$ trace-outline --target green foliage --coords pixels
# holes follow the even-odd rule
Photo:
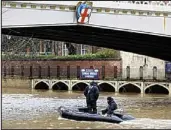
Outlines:
[[[89,54],[85,55],[73,55],[63,56],[47,55],[34,56],[30,56],[24,55],[26,56],[22,55],[24,56],[20,55],[21,56],[17,55],[10,55],[6,56],[4,55],[2,56],[2,60],[29,60],[36,59],[38,60],[45,59],[49,60],[47,59],[51,60],[50,59],[67,60],[81,60],[88,59],[86,60],[93,59],[98,59],[113,58],[117,58],[115,57],[109,57],[105,55],[93,54]]]
[[[119,53],[120,52],[112,49],[104,49],[102,50],[101,50],[94,54],[78,55],[74,55],[60,56],[56,56],[51,54],[45,55],[45,54],[34,56],[36,55],[19,55],[9,54],[7,55],[3,54],[2,56],[2,60],[30,60],[35,59],[39,60],[44,59],[51,60],[49,59],[68,60],[81,60],[88,59],[86,60],[93,59],[98,59],[113,58],[120,58]]]
[[[102,50],[97,52],[96,55],[97,55],[102,58],[120,58],[119,51],[113,50],[114,49],[110,49],[104,48],[106,49],[102,49]]]

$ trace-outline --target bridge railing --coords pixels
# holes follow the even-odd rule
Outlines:
[[[138,4],[145,5],[152,5],[165,6],[171,6],[171,1],[115,1],[113,2],[119,3],[123,3],[128,4],[126,3],[133,4],[137,4],[140,5]]]
[[[170,11],[171,3],[171,1],[106,1],[108,2],[102,1],[98,2],[94,1],[93,4],[93,8],[101,8],[99,9],[111,8],[128,9],[128,8],[130,9],[145,10],[143,9],[148,10],[154,8],[156,12],[158,9],[161,10]],[[23,1],[25,2],[17,1],[3,1],[2,3],[2,7],[11,8],[18,8],[35,9],[41,9],[64,10],[73,11],[77,8],[76,7],[75,3],[70,2],[66,3],[53,3],[55,4],[49,3],[51,4],[47,3],[29,2]]]
[[[54,67],[46,66],[47,67],[38,66],[34,67],[36,66],[25,67],[22,65],[20,66],[12,66],[8,67],[6,66],[2,66],[2,69],[1,74],[3,78],[30,78],[32,79],[37,78],[42,79],[40,78],[45,78],[64,79],[80,79],[80,70],[81,70],[80,66],[73,67],[71,66],[63,66],[65,67],[58,66]],[[110,69],[104,66],[100,67],[102,68],[97,68],[100,72],[100,77],[98,77],[102,80],[147,80],[152,81],[150,80],[161,81],[171,81],[171,73],[166,73],[162,70],[164,69],[155,69],[157,70],[152,69],[148,69],[142,70],[139,68],[117,68],[115,65],[112,69],[111,67]]]

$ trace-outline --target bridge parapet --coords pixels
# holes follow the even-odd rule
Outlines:
[[[123,3],[127,4],[130,3],[128,4],[142,5],[147,5],[160,6],[171,6],[171,1],[113,1],[116,3]]]
[[[92,12],[94,13],[121,14],[136,15],[162,16],[171,16],[171,1],[167,2],[169,3],[153,1],[152,2],[146,1],[140,2],[142,1],[128,2],[124,2],[118,1],[120,2],[112,1],[105,2],[103,1],[99,2],[93,1],[93,8]],[[65,2],[61,3],[56,2],[55,4],[50,3],[26,2],[18,2],[12,1],[14,2],[7,1],[3,1],[2,3],[2,7],[5,8],[13,8],[32,9],[45,10],[68,11],[72,11],[72,12],[76,10],[76,3],[70,2],[69,2],[66,4]]]

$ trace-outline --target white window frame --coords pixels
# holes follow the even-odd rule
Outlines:
[[[85,55],[87,51],[86,46],[83,44],[81,44],[81,55]]]
[[[67,56],[68,54],[68,50],[65,43],[62,43],[62,56]]]

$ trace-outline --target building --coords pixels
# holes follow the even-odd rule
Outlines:
[[[50,54],[58,56],[65,56],[73,54],[85,55],[86,54],[96,53],[99,49],[102,49],[99,47],[92,46],[81,44],[70,43],[66,42],[54,41],[48,43],[43,41],[40,41],[39,46],[40,46],[39,53],[42,54]]]
[[[121,51],[120,53],[122,60],[122,77],[126,78],[137,79],[157,79],[164,80],[165,78],[165,61],[159,59],[146,56],[142,55],[140,55],[132,53]]]

